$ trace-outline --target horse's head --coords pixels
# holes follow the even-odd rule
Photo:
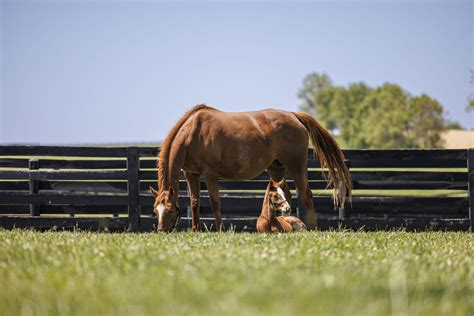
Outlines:
[[[286,198],[282,188],[285,183],[284,177],[280,182],[276,182],[271,179],[270,180],[267,191],[269,202],[273,207],[273,211],[280,211],[283,216],[289,216],[291,213],[291,207]]]
[[[177,196],[175,193],[173,188],[171,187],[167,190],[163,190],[160,192],[156,191],[154,188],[150,187],[150,192],[155,198],[153,209],[158,219],[158,231],[164,231],[168,232],[174,229],[177,225],[180,219],[180,214],[179,209],[177,203]]]

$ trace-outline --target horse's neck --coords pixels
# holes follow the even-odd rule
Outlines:
[[[185,149],[184,144],[178,143],[171,146],[170,145],[168,159],[163,166],[166,170],[162,181],[163,189],[167,190],[171,186],[177,193],[179,189],[179,179],[181,170],[184,165],[186,152]]]

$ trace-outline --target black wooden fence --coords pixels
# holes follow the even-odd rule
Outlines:
[[[0,226],[7,228],[66,229],[80,229],[122,231],[150,231],[157,224],[152,211],[153,198],[147,191],[150,184],[156,188],[156,164],[157,148],[145,147],[70,147],[48,146],[0,146]],[[468,230],[474,226],[473,212],[474,202],[474,149],[464,150],[345,150],[347,163],[351,170],[354,192],[352,205],[335,211],[328,191],[316,191],[314,200],[318,216],[319,228],[325,229],[342,227],[356,229],[388,229],[402,227],[409,229]],[[265,172],[256,178],[246,181],[221,181],[221,206],[226,228],[231,226],[237,231],[255,231],[255,219],[259,214],[268,177]],[[318,161],[313,160],[310,149],[308,176],[312,190],[325,190],[326,182],[320,173]],[[202,183],[201,214],[202,222],[211,229],[214,222],[204,182]],[[184,177],[181,178],[179,204],[183,210],[189,205]],[[189,206],[187,216],[181,219],[179,229],[190,228]],[[298,215],[305,218],[304,209],[295,198],[293,204]],[[294,190],[294,183],[288,178],[289,187]]]

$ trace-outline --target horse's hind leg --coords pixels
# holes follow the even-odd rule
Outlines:
[[[313,198],[311,190],[309,187],[307,176],[307,163],[306,162],[302,163],[296,163],[288,166],[288,171],[292,176],[300,198],[302,202],[306,209],[306,218],[304,219],[307,223],[308,229],[312,230],[317,228],[317,221],[316,214],[313,202]]]
[[[220,200],[219,193],[218,178],[216,177],[212,177],[206,176],[205,179],[209,195],[209,198],[211,203],[211,207],[215,215],[216,225],[217,231],[222,231],[224,228],[222,222],[221,212],[220,207]]]
[[[267,169],[269,175],[274,181],[278,182],[282,180],[285,177],[286,169],[282,164],[282,163],[277,160],[274,160],[270,166]],[[292,198],[290,190],[286,182],[285,182],[283,187],[282,188],[283,192],[285,193],[285,197],[289,204],[291,205]]]

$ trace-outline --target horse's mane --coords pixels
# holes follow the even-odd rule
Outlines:
[[[172,143],[181,127],[187,120],[190,116],[199,111],[205,109],[210,109],[215,110],[215,109],[204,104],[200,104],[193,107],[184,114],[178,121],[171,130],[165,139],[161,147],[158,157],[158,163],[157,161],[158,169],[158,189],[160,193],[164,188],[164,182],[168,177],[168,163],[169,155]]]

